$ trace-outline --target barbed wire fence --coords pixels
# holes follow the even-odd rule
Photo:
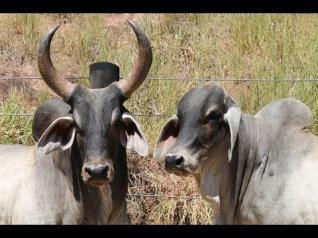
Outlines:
[[[301,82],[318,84],[318,79],[297,79],[299,78],[291,79],[256,79],[244,78],[240,79],[226,78],[179,78],[166,77],[168,78],[160,77],[148,77],[147,80],[150,81],[184,81],[191,82],[189,81],[206,82],[222,82],[245,83],[257,83],[255,82],[267,83],[271,82],[272,83],[288,82],[293,83]],[[126,197],[146,197],[150,198],[171,199],[196,200],[203,199],[198,196],[183,196],[167,195],[148,193],[128,193]],[[41,77],[35,76],[19,77],[5,76],[0,77],[0,82],[7,81],[32,80],[43,80]],[[32,117],[35,115],[32,113],[0,113],[0,117]],[[146,117],[148,118],[153,117],[157,117],[162,118],[172,116],[169,114],[142,114],[132,113],[133,116],[140,117]],[[90,79],[86,76],[79,76],[77,77],[66,77],[64,78],[72,82],[79,81],[85,79]],[[137,153],[132,152],[128,152],[127,155],[137,155]],[[318,119],[315,119],[315,122],[318,122]]]
[[[265,79],[242,78],[238,79],[239,78],[187,78],[159,77],[149,77],[145,80],[155,80],[180,81],[208,81],[233,82],[285,82],[314,82],[318,83],[318,79],[313,78],[311,79],[294,78],[290,79],[269,79],[263,78]],[[2,76],[1,78],[0,76],[0,81],[11,80],[43,80],[42,77],[36,76],[14,77],[16,76]],[[87,76],[73,76],[71,77],[65,77],[65,79],[72,81],[78,81],[82,79],[89,79],[89,77]]]

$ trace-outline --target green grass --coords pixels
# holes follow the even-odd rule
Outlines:
[[[175,113],[177,103],[184,93],[194,87],[204,84],[206,82],[183,80],[185,79],[210,78],[291,79],[309,79],[318,78],[318,14],[146,14],[139,22],[149,37],[153,48],[153,63],[148,77],[181,78],[176,81],[146,81],[124,105],[133,113],[171,115]],[[106,27],[105,20],[108,14],[0,14],[0,64],[5,66],[5,72],[19,72],[24,76],[23,65],[30,64],[28,75],[37,75],[36,55],[39,38],[50,28],[56,25],[66,17],[69,24],[61,26],[53,41],[52,58],[57,69],[69,76],[87,76],[89,64],[98,61],[109,61],[119,65],[121,76],[127,75],[132,66],[137,52],[134,34],[127,24],[120,24],[116,27]],[[195,201],[129,197],[129,212],[132,224],[190,224],[209,224],[213,222],[213,211],[203,200]],[[309,106],[315,119],[318,115],[318,85],[312,82],[276,82],[252,82],[238,83],[228,82],[220,83],[240,104],[243,112],[253,114],[265,105],[275,99],[290,97],[299,99]],[[166,174],[164,170],[149,158],[147,164],[138,157],[130,157],[130,174],[142,173],[143,179],[137,176],[130,178],[130,192],[145,192],[185,195],[198,195],[195,184],[191,178],[181,179],[175,176]],[[31,133],[31,118],[7,117],[0,117],[0,143],[11,143],[32,144]],[[16,91],[0,101],[0,113],[33,112],[35,107],[51,95],[43,86],[30,107],[28,91]],[[167,118],[157,117],[137,117],[149,141],[151,150],[160,131]],[[318,127],[316,122],[313,127],[313,132],[318,134]],[[81,80],[81,84],[88,84],[87,80]],[[21,57],[25,63],[20,67]]]
[[[25,116],[21,117],[13,116],[0,116],[0,144],[12,144],[16,143],[21,144],[30,144],[31,138],[31,133],[32,117]],[[9,97],[5,102],[0,104],[0,112],[6,114],[21,114],[26,113],[24,109],[24,105],[23,104],[24,98],[20,96],[16,93],[11,93]]]

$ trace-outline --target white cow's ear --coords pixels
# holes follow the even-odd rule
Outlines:
[[[148,142],[139,124],[128,112],[124,112],[122,115],[121,120],[122,124],[121,122],[119,129],[120,139],[121,144],[125,147],[130,150],[134,150],[136,152],[140,155],[144,157],[148,155]]]
[[[72,117],[66,116],[67,117],[62,117],[58,118],[50,124],[50,125],[45,131],[38,141],[37,146],[37,153],[39,158],[43,158],[44,156],[45,155],[55,150],[65,150],[69,149],[72,145],[74,141],[75,136],[75,132],[74,121]]]
[[[232,105],[224,115],[224,121],[229,125],[230,133],[230,147],[228,151],[228,158],[230,162],[231,160],[233,155],[233,151],[237,136],[239,129],[241,117],[241,111],[239,107],[235,105]]]
[[[170,117],[164,126],[157,140],[156,144],[154,148],[153,157],[154,159],[159,160],[163,158],[173,146],[175,143],[177,136],[179,132],[178,123],[178,119],[176,115],[172,115],[174,116]]]

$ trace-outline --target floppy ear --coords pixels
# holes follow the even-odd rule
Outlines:
[[[119,128],[120,137],[120,141],[123,146],[130,150],[134,150],[135,151],[142,156],[147,156],[148,154],[148,143],[146,138],[140,127],[139,123],[127,112],[124,112],[121,119],[122,123]]]
[[[176,115],[175,115],[171,117],[170,117],[164,126],[158,138],[154,149],[153,156],[154,159],[159,160],[163,158],[172,147],[174,144],[176,140],[177,136],[179,132],[178,123],[178,119]]]
[[[230,133],[230,148],[228,152],[228,158],[230,162],[233,154],[233,151],[237,136],[239,129],[241,117],[241,111],[240,109],[231,97],[228,96],[228,99],[226,103],[228,107],[228,109],[226,113],[224,115],[224,121],[229,125]]]
[[[37,154],[38,154],[40,158],[42,158],[47,154],[55,150],[65,150],[69,149],[72,145],[74,141],[75,135],[75,128],[73,123],[74,121],[72,117],[66,116],[64,117],[60,117],[53,121],[45,131],[42,135],[38,141],[37,146]]]

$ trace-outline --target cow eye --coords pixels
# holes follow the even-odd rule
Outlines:
[[[219,111],[213,111],[209,113],[207,117],[208,121],[217,122],[218,122],[222,119],[223,115],[223,113]]]

